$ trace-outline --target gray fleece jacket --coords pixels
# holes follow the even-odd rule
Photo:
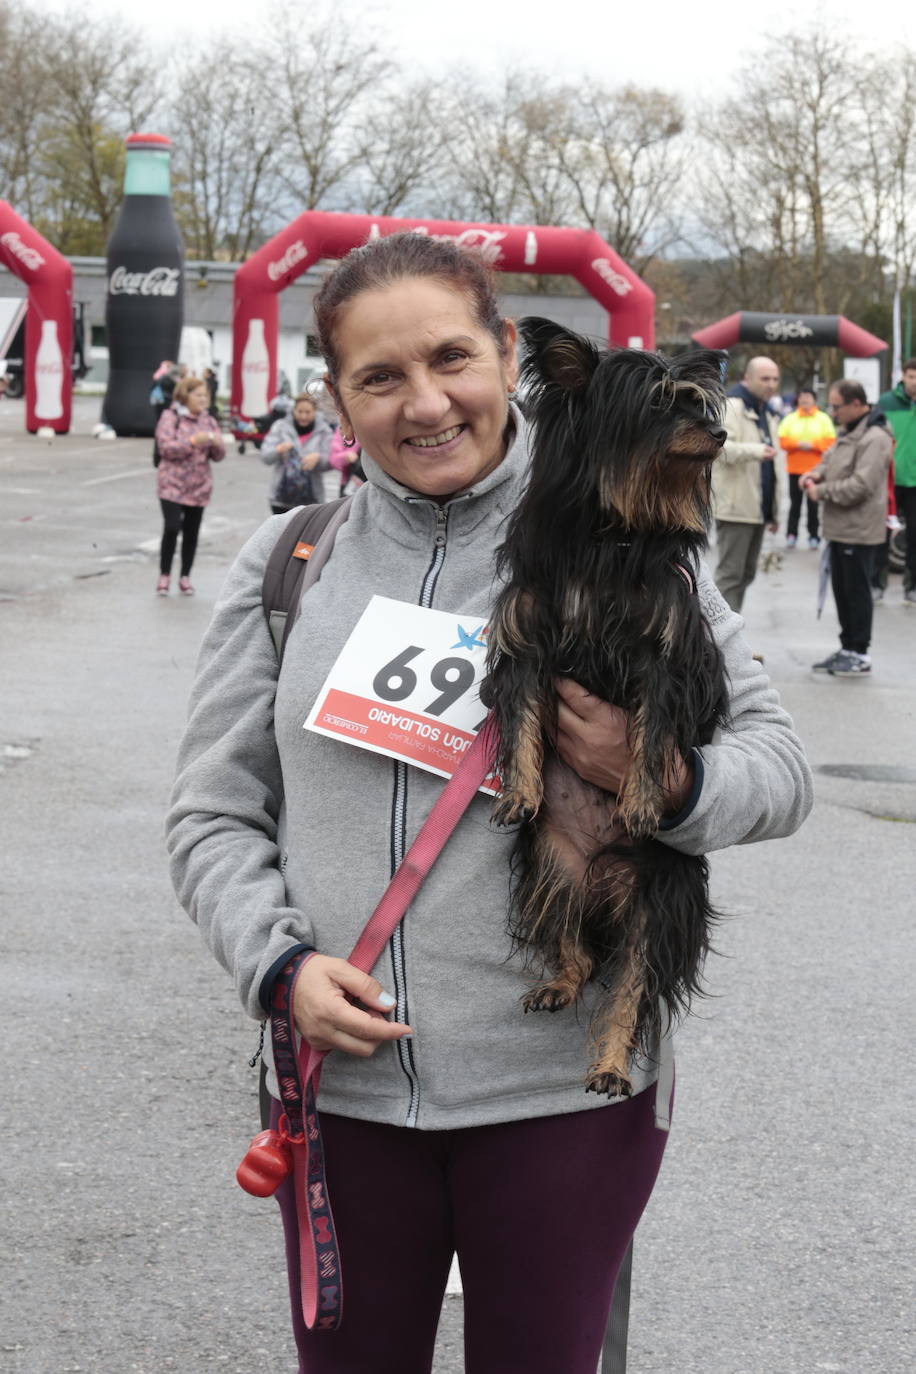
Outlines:
[[[278,491],[284,468],[288,464],[301,472],[299,457],[303,453],[317,450],[320,456],[318,464],[309,472],[314,502],[323,502],[327,499],[323,475],[329,468],[328,458],[334,431],[322,415],[316,414],[313,432],[304,441],[297,432],[291,412],[276,420],[266,434],[260,452],[261,461],[274,467],[270,485],[269,500],[277,504]],[[293,444],[292,452],[281,455],[277,452],[279,445],[287,442]]]
[[[373,593],[485,620],[493,597],[494,559],[504,521],[518,499],[528,462],[523,442],[518,439],[501,465],[474,488],[440,505],[397,484],[364,454],[368,482],[358,492],[319,581],[302,600],[299,618],[289,637],[281,674],[260,603],[264,564],[288,515],[271,518],[248,542],[231,569],[203,644],[167,827],[173,878],[178,895],[216,957],[232,975],[249,1015],[261,1019],[261,980],[302,941],[331,956],[347,957],[385,886],[445,784],[434,775],[301,728],[327,674]],[[606,1106],[606,1100],[583,1092],[591,1002],[551,1015],[524,1015],[519,1000],[532,981],[511,949],[506,930],[512,836],[489,825],[490,799],[477,795],[373,972],[397,998],[396,1018],[413,1026],[414,1039],[384,1045],[368,1060],[337,1052],[325,1062],[319,1104],[326,1111],[369,1120],[431,1129],[463,1127]],[[813,802],[810,774],[791,723],[741,635],[742,620],[731,612],[703,569],[698,590],[724,656],[731,684],[732,727],[697,754],[697,786],[683,813],[659,834],[666,844],[691,854],[793,833]],[[634,1064],[634,1091],[645,1089],[656,1078],[656,1063]]]

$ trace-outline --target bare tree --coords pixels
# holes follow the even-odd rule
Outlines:
[[[286,193],[279,180],[280,142],[283,125],[270,81],[264,77],[269,64],[264,56],[236,39],[220,39],[210,50],[207,76],[203,80],[196,64],[187,64],[179,71],[172,115],[176,136],[175,179],[175,209],[189,256],[207,259],[241,260],[257,247],[268,232],[278,228],[286,216]]]
[[[451,108],[445,114],[447,159],[436,182],[435,195],[452,218],[507,222],[531,217],[515,152],[524,140],[518,126],[516,76],[509,74],[499,88],[488,88],[468,69],[456,72]]]
[[[754,291],[761,308],[828,312],[830,253],[843,244],[843,210],[863,163],[862,133],[854,116],[854,93],[863,73],[863,54],[850,59],[846,45],[816,29],[771,38],[761,54],[740,73],[736,92],[703,127],[706,155],[698,182],[703,208],[699,216],[707,234],[730,254],[740,281],[743,265],[756,254],[755,267],[766,262],[766,272],[755,274]],[[751,284],[741,280],[742,292]]]
[[[139,32],[119,19],[93,20],[75,12],[64,18],[46,21],[42,65],[46,82],[47,122],[64,136],[60,139],[42,139],[37,150],[44,178],[53,186],[74,180],[87,215],[96,219],[100,244],[107,241],[122,194],[123,156],[111,158],[111,143],[144,124],[160,103],[160,90],[155,74],[151,75],[147,41]]]
[[[336,193],[343,196],[355,170],[359,165],[364,141],[359,135],[374,89],[384,80],[390,65],[373,41],[362,38],[356,27],[331,11],[297,11],[278,6],[273,10],[269,66],[263,71],[282,123],[281,143],[283,155],[281,177],[296,211],[328,206]],[[384,130],[379,130],[380,141],[384,141]]]
[[[546,224],[566,224],[597,229],[639,270],[682,236],[677,199],[686,155],[685,114],[678,99],[658,91],[633,88],[611,89],[595,81],[574,87],[546,80],[541,72],[510,72],[500,90],[462,89],[462,118],[453,120],[449,144],[454,175],[460,182],[466,199],[480,217]]]
[[[612,90],[592,80],[574,94],[569,118],[558,128],[552,151],[575,197],[576,219],[597,230],[641,273],[656,256],[667,251],[683,237],[682,214],[679,197],[688,153],[685,110],[679,98],[656,89],[642,89],[630,86]]]
[[[352,208],[368,214],[393,215],[409,213],[415,209],[419,215],[438,213],[430,203],[436,195],[430,191],[445,148],[444,120],[437,86],[428,80],[403,87],[398,85],[375,96],[367,126],[357,132],[355,174],[352,180]],[[384,137],[379,139],[378,130],[384,130]]]
[[[916,68],[913,53],[905,49],[888,58],[872,58],[854,93],[855,112],[863,140],[863,155],[856,195],[846,199],[847,217],[853,244],[859,248],[858,287],[878,299],[888,299],[894,287],[907,288],[912,280],[916,258]]]
[[[27,10],[0,2],[0,89],[4,93],[0,102],[0,178],[4,187],[3,194],[31,221],[41,214],[41,179],[35,155],[48,104],[46,84],[42,66],[43,26],[38,16]]]

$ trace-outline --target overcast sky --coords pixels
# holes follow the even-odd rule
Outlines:
[[[354,18],[367,36],[371,34],[419,72],[446,80],[458,64],[466,64],[483,73],[497,73],[511,65],[536,66],[568,79],[587,73],[617,84],[655,85],[696,97],[719,97],[763,26],[774,35],[797,29],[815,18],[855,48],[863,45],[881,48],[912,41],[916,24],[899,0],[829,0],[810,6],[797,0],[769,0],[763,5],[720,0],[627,0],[623,5],[612,0],[454,0],[334,0],[332,12]],[[157,0],[143,7],[115,3],[111,0],[84,0],[89,11],[124,14],[167,44],[173,33],[215,34],[222,29],[250,30],[256,18],[265,23],[270,5],[261,0]],[[59,9],[64,0],[31,0],[35,8]],[[804,69],[804,51],[799,54],[800,75]],[[304,14],[317,7],[305,4]]]

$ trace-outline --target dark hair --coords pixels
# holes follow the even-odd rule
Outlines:
[[[339,370],[339,360],[335,347],[334,333],[340,308],[364,291],[386,287],[399,280],[411,278],[431,278],[464,293],[470,300],[478,323],[492,335],[501,354],[506,353],[505,322],[500,310],[491,272],[478,252],[460,247],[452,240],[413,231],[404,231],[372,240],[350,251],[329,274],[316,295],[313,305],[318,344],[327,366],[330,382],[336,386]]]
[[[903,372],[916,370],[916,358],[909,358],[903,363],[901,371]]]
[[[799,387],[796,397],[795,404],[798,405],[801,396],[805,394],[813,396],[816,402],[817,398],[817,394],[813,385],[803,385]]]
[[[863,386],[860,382],[850,379],[844,378],[832,383],[830,390],[841,395],[843,404],[857,401],[863,404],[868,404],[866,393]]]

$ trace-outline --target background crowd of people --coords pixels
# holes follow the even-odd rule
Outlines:
[[[155,590],[161,597],[170,595],[172,567],[181,535],[179,593],[190,596],[195,593],[190,578],[204,511],[214,489],[210,464],[225,458],[216,373],[207,367],[201,377],[191,375],[187,365],[164,360],[153,375],[150,402],[156,414],[153,460],[157,473],[157,492],[163,517],[159,578]],[[320,413],[313,394],[304,391],[291,398],[286,386],[272,401],[270,412],[253,423],[252,431],[262,461],[272,469],[268,492],[271,513],[280,514],[298,506],[326,501],[363,481],[359,446],[346,442],[338,426]],[[339,491],[332,494],[324,475],[333,470],[339,475]]]
[[[872,406],[860,381],[841,379],[829,386],[827,414],[819,408],[813,387],[801,387],[791,410],[783,415],[779,400],[780,372],[774,360],[761,356],[750,359],[741,382],[730,390],[724,420],[728,438],[713,468],[717,549],[716,584],[731,608],[739,612],[758,568],[765,530],[780,531],[778,453],[784,451],[789,502],[784,545],[788,552],[797,549],[802,505],[806,505],[807,548],[821,551],[818,570],[822,587],[831,584],[840,624],[840,649],[812,666],[814,670],[842,676],[870,674],[873,609],[887,587],[888,545],[893,532],[900,528],[899,508],[912,531],[916,529],[916,359],[906,360],[901,382]],[[916,606],[916,535],[908,537],[903,583],[903,603]]]

